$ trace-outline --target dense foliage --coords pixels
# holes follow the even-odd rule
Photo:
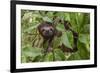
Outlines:
[[[79,60],[83,60],[90,59],[90,14],[88,13],[72,12],[60,12],[46,11],[42,11],[26,10],[21,10],[21,62],[24,63],[33,62],[52,61],[56,61]],[[61,19],[62,20],[68,20],[71,24],[72,29],[78,33],[79,34],[78,43],[78,51],[74,53],[70,53],[66,52],[64,53],[59,47],[58,49],[58,45],[62,44],[62,43],[67,46],[67,47],[72,48],[73,42],[73,36],[71,32],[70,31],[66,31],[63,24],[59,23],[58,22],[56,28],[61,31],[62,31],[63,34],[62,35],[60,38],[55,37],[53,41],[53,47],[54,53],[51,52],[49,53],[44,57],[43,56],[44,52],[43,54],[44,47],[43,49],[43,39],[39,33],[37,29],[38,24],[44,21],[53,22],[55,16]]]

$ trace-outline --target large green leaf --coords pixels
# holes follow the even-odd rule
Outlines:
[[[66,58],[63,52],[61,51],[63,50],[57,49],[54,50],[55,54],[54,53],[55,57],[55,60],[58,61],[64,61]]]
[[[70,48],[72,48],[71,43],[70,43],[66,32],[63,32],[63,34],[61,38],[63,40],[61,40],[64,45]]]
[[[27,47],[22,48],[22,57],[29,61],[28,59],[34,60],[34,58],[37,58],[35,57],[40,55],[41,56],[42,55],[41,50],[40,48],[34,48],[26,46]],[[22,61],[23,63],[23,60]]]
[[[90,51],[90,38],[89,34],[80,34],[79,39],[80,42],[83,43],[83,44],[86,48],[88,51],[89,53]]]
[[[64,32],[65,30],[65,28],[63,24],[58,24],[56,27],[57,30]]]

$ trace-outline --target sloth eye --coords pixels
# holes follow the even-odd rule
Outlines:
[[[51,32],[53,29],[50,29]]]
[[[42,30],[42,32],[46,30],[42,29],[41,32]]]

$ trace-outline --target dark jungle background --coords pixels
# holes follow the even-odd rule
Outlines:
[[[34,62],[38,62],[45,61],[43,62],[53,61],[53,57],[55,57],[55,61],[62,61],[79,60],[85,60],[90,59],[90,14],[88,13],[72,12],[56,12],[56,13],[52,11],[43,11],[27,10],[21,10],[21,62],[24,63]],[[40,23],[44,21],[53,22],[54,15],[55,16],[59,17],[62,20],[68,20],[71,24],[72,29],[78,33],[79,34],[78,43],[77,41],[78,45],[77,44],[78,48],[78,51],[74,53],[62,52],[62,51],[59,47],[58,49],[58,45],[62,44],[62,43],[66,46],[70,48],[72,48],[73,42],[73,36],[71,32],[69,31],[63,32],[65,31],[64,26],[63,24],[59,23],[58,22],[56,28],[61,31],[62,31],[63,34],[62,35],[60,38],[55,37],[53,41],[53,46],[54,54],[51,52],[46,55],[44,59],[45,60],[41,60],[43,59],[43,54],[45,54],[41,51],[44,49],[42,43],[43,43],[43,39],[39,33],[37,29],[37,27]]]

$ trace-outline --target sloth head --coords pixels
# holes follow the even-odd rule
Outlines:
[[[53,26],[52,27],[52,23],[46,22],[42,23],[38,26],[38,29],[41,35],[45,38],[49,38],[54,36],[55,32],[55,30]]]

